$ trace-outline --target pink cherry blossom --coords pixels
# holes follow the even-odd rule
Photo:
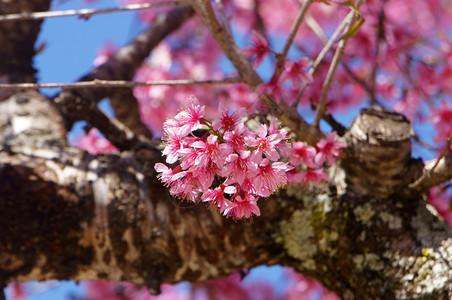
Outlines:
[[[251,218],[253,214],[260,217],[260,211],[257,205],[257,201],[258,199],[250,194],[246,194],[242,196],[236,196],[234,199],[233,206],[225,209],[224,214],[228,216],[231,216],[235,218]]]
[[[225,198],[224,194],[228,194],[231,195],[235,193],[237,189],[233,186],[229,186],[221,185],[220,186],[214,189],[209,189],[205,192],[201,198],[201,201],[205,202],[209,202],[210,206],[218,208],[221,213],[222,213],[227,209],[233,207],[234,205],[231,201]]]
[[[201,127],[201,123],[204,116],[205,111],[205,107],[199,104],[199,100],[196,97],[192,96],[187,99],[186,104],[186,109],[182,110],[179,114],[176,115],[174,119],[180,122],[182,126],[181,130],[182,134],[186,135],[188,133],[198,129]]]
[[[281,83],[289,80],[292,81],[292,89],[299,90],[301,86],[300,81],[302,80],[307,83],[312,83],[313,79],[312,76],[304,69],[310,65],[309,58],[303,57],[297,62],[292,61],[288,61],[285,65],[284,70],[281,75]]]
[[[268,95],[273,96],[273,97],[277,103],[280,103],[283,98],[286,99],[288,98],[288,95],[286,91],[282,85],[282,83],[279,79],[281,78],[279,77],[274,77],[276,76],[272,77],[268,83],[263,83],[259,85],[256,89],[256,93],[259,95],[264,94]]]
[[[184,137],[178,127],[170,127],[168,126],[164,128],[165,134],[163,138],[165,143],[165,147],[162,152],[163,155],[167,156],[166,162],[172,164],[176,162],[179,156],[178,150],[179,151],[183,149]]]
[[[250,163],[248,159],[250,154],[250,151],[244,151],[239,155],[235,153],[229,155],[226,159],[226,163],[220,173],[220,175],[228,179],[228,182],[233,183],[237,182],[240,186],[243,184],[248,172]]]
[[[214,121],[212,124],[213,129],[216,130],[222,129],[226,131],[231,131],[240,123],[238,123],[241,119],[245,117],[246,113],[246,111],[244,108],[240,108],[236,110],[231,113],[229,113],[229,109],[221,103],[220,102],[219,110],[219,114],[220,118],[219,119]]]
[[[276,145],[286,137],[283,134],[278,132],[268,135],[267,134],[268,132],[266,124],[260,124],[258,131],[258,138],[254,139],[249,138],[245,139],[245,143],[250,147],[257,148],[253,152],[251,156],[251,160],[255,162],[259,162],[262,158],[262,154],[265,154],[266,157],[273,161],[277,161],[280,157],[279,153],[276,150]]]
[[[268,197],[273,192],[287,184],[288,180],[286,172],[293,168],[286,163],[280,162],[269,163],[269,159],[264,159],[256,166],[250,170],[252,182],[255,186],[258,195],[264,197]]]
[[[223,166],[225,159],[228,155],[232,153],[232,149],[229,145],[223,143],[219,145],[217,141],[218,137],[214,135],[210,135],[205,142],[200,140],[193,142],[192,147],[198,149],[199,153],[198,157],[195,161],[195,165],[201,167],[206,166],[210,162],[214,162],[217,166],[221,168]]]
[[[315,184],[324,181],[329,181],[329,177],[324,173],[323,169],[313,169],[309,168],[305,171],[295,171],[295,170],[288,173],[289,179],[291,183],[292,183]]]
[[[254,57],[253,61],[254,63],[254,67],[257,68],[268,55],[269,55],[270,51],[268,47],[268,43],[266,39],[261,35],[255,31],[253,31],[252,34],[252,40],[253,44],[254,45],[248,46],[242,49],[242,53],[246,56],[251,58]]]
[[[245,139],[251,139],[255,138],[255,134],[251,133],[253,132],[248,131],[247,127],[242,123],[240,123],[234,128],[233,132],[226,132],[224,135],[224,140],[230,144],[236,152],[246,151],[247,149],[245,142]]]
[[[88,133],[79,137],[78,141],[74,142],[78,147],[87,151],[92,154],[105,154],[117,152],[118,150],[112,143],[103,136],[97,128],[91,128]]]
[[[333,131],[328,135],[326,139],[323,139],[318,142],[316,146],[317,150],[317,153],[313,161],[318,165],[322,165],[325,161],[332,165],[335,164],[335,160],[339,157],[340,153],[340,149],[346,147],[347,145],[345,142],[336,140],[336,132]]]
[[[314,158],[317,152],[315,148],[311,146],[306,146],[304,142],[294,142],[292,152],[290,156],[290,164],[294,166],[298,166],[302,163],[307,166],[311,168],[315,168]]]

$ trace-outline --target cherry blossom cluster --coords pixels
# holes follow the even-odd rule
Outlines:
[[[274,192],[290,182],[299,183],[313,183],[329,180],[321,167],[326,163],[333,164],[340,153],[340,148],[345,146],[345,143],[337,141],[335,133],[331,133],[327,138],[317,143],[316,147],[308,146],[301,142],[290,143],[287,131],[279,127],[275,119],[269,125],[261,124],[255,134],[242,121],[246,115],[246,110],[242,108],[232,112],[220,104],[219,118],[212,122],[204,118],[205,109],[193,95],[186,102],[186,107],[172,119],[168,119],[164,125],[165,148],[162,150],[168,164],[177,164],[172,169],[161,163],[156,163],[155,168],[161,181],[170,188],[171,195],[194,202],[200,200],[219,210],[223,215],[238,218],[250,218],[253,214],[260,216],[260,211],[257,204],[259,197],[268,197]]]

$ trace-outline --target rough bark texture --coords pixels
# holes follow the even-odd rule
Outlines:
[[[126,144],[119,155],[95,156],[67,146],[63,110],[58,110],[51,100],[37,93],[19,91],[0,102],[0,266],[0,284],[4,285],[12,281],[59,279],[98,279],[125,280],[147,285],[151,291],[158,292],[160,282],[197,281],[220,276],[261,264],[281,264],[294,267],[302,273],[317,279],[344,299],[450,299],[452,295],[452,231],[426,202],[422,192],[429,187],[428,182],[418,189],[411,189],[407,186],[431,166],[412,159],[410,148],[411,127],[407,120],[395,112],[371,107],[362,111],[344,136],[348,144],[343,162],[330,170],[330,184],[307,189],[301,186],[289,186],[271,199],[260,201],[262,216],[250,221],[231,221],[199,205],[184,207],[177,206],[156,179],[153,164],[161,159],[159,152],[149,143]],[[450,180],[451,159],[448,155],[434,172],[440,172],[440,176],[432,176],[427,180]],[[81,110],[91,114],[92,105],[81,102]],[[18,78],[29,76],[29,69],[25,68]],[[9,52],[12,57],[25,54]],[[9,71],[2,65],[1,74]]]

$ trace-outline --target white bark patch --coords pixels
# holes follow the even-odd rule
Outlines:
[[[22,132],[27,130],[33,128],[33,124],[34,118],[30,117],[32,116],[22,117],[17,116],[12,119],[12,127],[13,135],[17,135]]]
[[[291,217],[288,221],[283,221],[281,224],[281,231],[283,238],[284,245],[290,255],[300,260],[303,267],[310,269],[314,268],[315,264],[312,259],[317,251],[317,245],[310,239],[314,237],[314,232],[311,223],[311,215],[308,211],[298,210]]]
[[[375,271],[380,271],[384,268],[384,264],[381,259],[377,254],[371,253],[367,253],[363,255],[359,254],[353,257],[353,261],[359,271],[363,270],[364,268],[368,268]]]
[[[373,209],[373,207],[368,203],[367,203],[362,206],[358,206],[354,209],[354,213],[357,220],[361,222],[362,224],[367,225],[371,225],[370,219],[374,216],[375,212]]]
[[[387,223],[389,228],[390,229],[394,230],[401,229],[402,225],[402,219],[399,217],[391,214],[387,212],[381,212],[380,211],[379,216],[383,222]]]

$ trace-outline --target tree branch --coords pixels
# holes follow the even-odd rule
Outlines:
[[[170,0],[165,2],[153,3],[135,4],[131,4],[120,7],[115,8],[99,9],[88,9],[88,8],[77,10],[52,11],[30,12],[25,11],[20,13],[0,15],[0,22],[14,21],[33,20],[40,20],[48,18],[60,17],[73,16],[79,16],[80,18],[87,19],[94,15],[101,14],[126,11],[141,10],[161,7],[165,7],[186,5],[189,2],[186,0]]]
[[[452,131],[447,140],[444,148],[442,152],[438,158],[426,162],[421,176],[414,182],[409,185],[409,187],[419,191],[427,192],[431,188],[435,186],[443,183],[452,179],[452,153],[447,154],[451,146],[452,138]]]
[[[240,50],[235,43],[232,38],[221,25],[216,18],[213,10],[208,0],[191,0],[192,5],[206,26],[212,34],[223,51],[237,70],[244,83],[248,84],[253,90],[259,85],[263,83],[262,79],[255,71],[248,60],[242,55]],[[260,98],[266,106],[269,112],[280,120],[283,125],[291,129],[298,139],[307,141],[308,143],[313,144],[325,136],[321,131],[312,127],[294,110],[284,103],[277,104],[272,98],[267,95],[260,95]]]
[[[13,83],[15,84],[0,83],[0,90],[23,90],[32,89],[32,90],[53,88],[70,89],[108,88],[130,88],[142,86],[152,86],[165,85],[169,86],[188,85],[211,85],[232,84],[242,82],[240,78],[226,78],[221,80],[203,80],[201,81],[188,79],[168,80],[148,81],[140,82],[121,80],[109,80],[95,79],[91,81],[80,81],[72,83]]]
[[[117,92],[109,97],[111,106],[115,112],[115,116],[118,121],[123,124],[136,136],[143,136],[150,140],[152,138],[152,134],[149,130],[144,124],[141,119],[141,115],[139,110],[138,101],[130,88],[122,88],[117,90]]]

